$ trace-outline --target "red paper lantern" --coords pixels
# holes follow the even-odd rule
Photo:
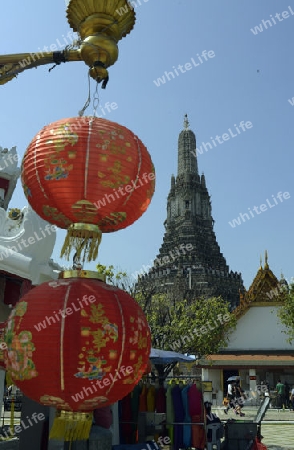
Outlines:
[[[129,393],[141,378],[148,363],[151,347],[149,326],[139,305],[129,294],[98,279],[82,278],[66,278],[73,274],[82,277],[93,276],[93,272],[81,271],[62,272],[62,279],[44,283],[36,287],[22,298],[11,314],[7,322],[5,338],[7,346],[7,357],[6,366],[15,384],[30,398],[45,405],[54,406],[63,412],[59,414],[59,420],[73,420],[72,412],[85,413],[98,407],[112,404]],[[91,416],[86,415],[87,419],[91,426]],[[61,434],[67,434],[63,429]]]
[[[101,232],[113,232],[127,227],[139,218],[146,210],[154,193],[155,181],[154,167],[147,149],[138,137],[125,127],[105,119],[93,117],[78,117],[59,120],[44,127],[34,138],[27,149],[22,162],[22,184],[29,203],[40,217],[61,228],[70,228],[70,237],[84,239],[84,244],[93,237],[99,245],[101,238]],[[94,259],[97,255],[96,249],[92,249],[93,257],[88,259]],[[61,254],[70,255],[65,246]],[[71,247],[68,241],[66,246]]]

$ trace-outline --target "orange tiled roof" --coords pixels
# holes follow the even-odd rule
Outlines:
[[[201,367],[208,367],[212,368],[214,366],[220,367],[221,366],[245,366],[249,365],[250,367],[255,366],[264,366],[268,365],[273,366],[279,366],[283,365],[288,366],[294,366],[294,350],[292,355],[271,355],[263,354],[259,355],[255,354],[250,355],[248,354],[236,354],[238,355],[230,354],[220,354],[212,355],[208,356],[206,360],[199,361],[198,366]]]

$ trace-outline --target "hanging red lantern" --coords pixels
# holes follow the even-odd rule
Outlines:
[[[59,280],[44,283],[36,287],[24,296],[14,309],[7,322],[5,341],[7,345],[7,357],[6,366],[14,382],[26,396],[42,404],[56,407],[59,412],[52,430],[51,437],[70,440],[87,438],[92,422],[91,412],[96,408],[114,403],[129,393],[141,378],[148,363],[151,347],[149,326],[139,305],[129,294],[98,279],[92,279],[99,274],[86,271],[68,271],[62,273]],[[77,426],[73,431],[74,420]],[[70,278],[76,275],[80,278]]]
[[[62,228],[68,228],[68,236],[62,254],[68,257],[72,247],[76,248],[78,258],[83,250],[87,253],[89,261],[96,259],[102,232],[113,232],[127,227],[139,218],[146,210],[154,193],[155,181],[154,167],[147,149],[138,137],[125,127],[105,119],[94,117],[77,117],[60,120],[44,127],[34,138],[26,150],[22,163],[22,184],[28,201],[37,214],[45,220]]]

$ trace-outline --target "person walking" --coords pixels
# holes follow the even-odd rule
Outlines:
[[[286,408],[290,408],[290,386],[286,380],[284,384],[285,394],[285,406]]]
[[[277,408],[279,409],[283,408],[284,411],[285,407],[285,387],[279,378],[277,385],[276,384],[277,398]]]
[[[233,383],[230,382],[228,385],[227,390],[227,398],[229,402],[227,406],[224,411],[226,415],[227,414],[228,414],[229,409],[233,408],[234,407],[233,402],[234,398],[233,387]]]
[[[244,401],[246,397],[245,394],[244,390],[242,389],[240,385],[240,381],[237,381],[234,388],[234,402],[235,406],[234,411],[236,415],[245,416],[245,413],[242,413],[241,409],[242,409],[244,405]]]

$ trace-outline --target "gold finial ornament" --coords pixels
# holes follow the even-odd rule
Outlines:
[[[134,26],[136,18],[133,6],[128,0],[69,0],[67,8],[67,18],[69,23],[73,30],[79,34],[79,39],[72,45],[60,51],[0,55],[0,85],[4,84],[16,77],[17,75],[25,70],[42,65],[55,63],[55,65],[72,61],[84,61],[89,67],[90,76],[99,83],[102,82],[102,88],[105,88],[108,81],[108,67],[112,65],[117,61],[118,55],[118,41],[130,33]]]
[[[264,268],[267,269],[269,268],[268,261],[268,254],[266,249],[265,251],[265,264]]]

